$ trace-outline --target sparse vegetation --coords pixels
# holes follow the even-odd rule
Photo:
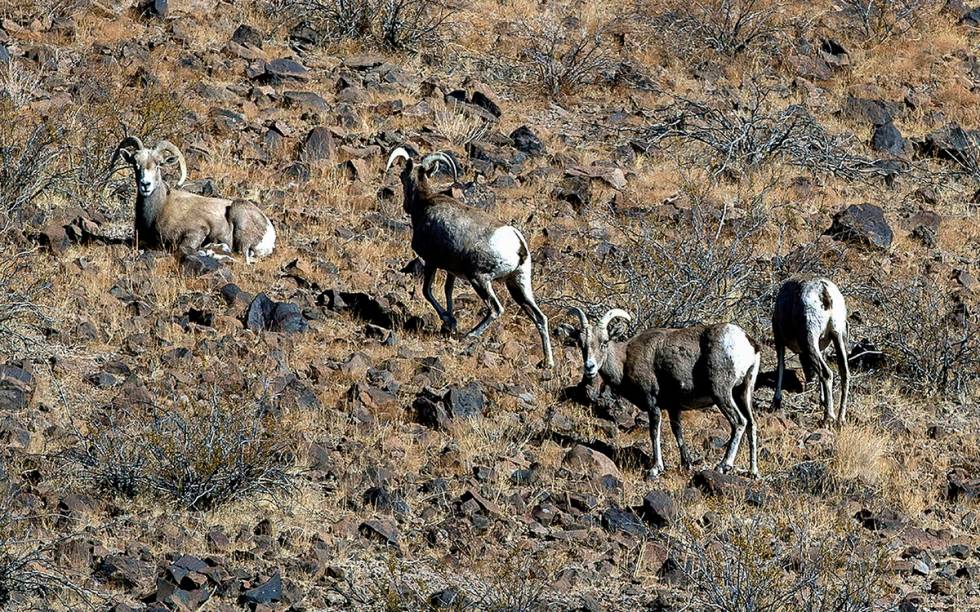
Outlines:
[[[280,495],[292,485],[294,456],[289,432],[278,426],[264,404],[247,408],[221,399],[216,393],[198,405],[173,406],[169,408],[144,407],[135,414],[126,415],[109,412],[101,422],[89,424],[93,431],[79,435],[79,444],[67,457],[81,469],[81,478],[100,490],[129,497],[144,494],[157,496],[191,510],[209,509],[233,500],[268,495]]]
[[[881,563],[887,553],[883,548],[859,549],[852,544],[846,534],[828,533],[817,535],[804,523],[777,526],[767,517],[757,515],[744,524],[732,524],[716,536],[700,531],[689,530],[679,543],[683,556],[679,566],[694,586],[692,601],[701,609],[725,611],[755,611],[793,609],[815,612],[829,610],[845,612],[859,612],[879,609],[884,589],[884,568]]]
[[[286,8],[299,19],[311,21],[322,29],[322,43],[330,44],[345,40],[356,40],[368,42],[387,49],[415,51],[444,44],[444,38],[451,25],[452,18],[458,11],[458,6],[439,0],[285,0]]]
[[[525,3],[496,0],[278,0],[138,2],[10,0],[0,3],[0,609],[443,609],[776,610],[980,609],[976,522],[980,448],[980,240],[977,148],[980,131],[980,28],[956,1],[671,0]],[[760,479],[712,470],[732,429],[719,410],[688,410],[681,416],[692,469],[680,469],[679,448],[662,419],[664,472],[650,481],[650,413],[602,389],[580,394],[583,362],[567,311],[574,304],[595,317],[616,306],[635,314],[629,333],[650,327],[735,322],[762,348],[754,405]],[[494,223],[520,228],[525,241],[481,235],[504,260],[533,260],[533,292],[550,323],[554,368],[538,372],[538,334],[500,283],[503,314],[478,340],[442,335],[441,320],[424,299],[398,172],[384,164],[399,143],[416,153],[449,150],[461,169],[452,194]],[[276,250],[255,263],[182,256],[132,243],[137,186],[130,171],[108,175],[111,153],[126,135],[174,142],[186,156],[190,189],[207,196],[256,203],[278,229]],[[847,299],[852,378],[847,424],[824,428],[814,383],[804,387],[799,354],[789,350],[781,410],[770,412],[776,365],[771,317],[779,284],[798,272],[831,278]],[[457,281],[453,295],[458,323],[480,321],[485,305],[468,282]]]

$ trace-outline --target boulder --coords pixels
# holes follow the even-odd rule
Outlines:
[[[563,460],[563,465],[573,471],[593,479],[598,479],[608,474],[622,481],[622,474],[614,461],[604,454],[582,444],[578,444],[568,451]]]
[[[905,157],[910,153],[911,147],[910,143],[906,140],[891,121],[882,124],[876,125],[872,136],[871,145],[872,149],[878,152],[897,157]]]
[[[654,490],[649,492],[643,499],[643,503],[640,509],[640,516],[649,524],[655,527],[660,528],[667,526],[675,520],[678,516],[678,510],[674,503],[671,495],[667,492],[658,490]]]
[[[531,129],[526,126],[521,126],[513,131],[510,135],[516,149],[532,156],[540,156],[546,154],[547,150],[544,144],[537,135]]]
[[[263,293],[259,293],[252,301],[245,314],[244,321],[246,327],[256,332],[269,331],[287,333],[296,333],[306,331],[308,324],[299,307],[294,304],[274,301]]]
[[[834,215],[832,226],[824,233],[838,240],[863,244],[867,246],[886,251],[890,249],[893,238],[893,231],[886,220],[882,208],[872,204],[850,205]]]
[[[300,151],[301,158],[306,161],[326,160],[334,158],[336,149],[332,133],[325,127],[319,126],[314,128],[308,133],[301,146]]]
[[[271,578],[259,585],[244,592],[241,597],[242,603],[254,605],[265,604],[269,604],[280,601],[282,597],[283,586],[280,574],[278,570]]]
[[[297,62],[287,58],[279,58],[265,64],[265,74],[270,78],[274,80],[280,80],[289,78],[299,80],[309,80],[309,70]]]
[[[36,386],[32,374],[18,366],[9,364],[0,366],[0,412],[18,412],[27,408],[31,404]]]

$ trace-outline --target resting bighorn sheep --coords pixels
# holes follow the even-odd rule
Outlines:
[[[820,400],[824,409],[824,426],[833,421],[841,424],[845,421],[849,387],[849,370],[847,358],[847,308],[843,297],[837,286],[827,278],[794,278],[783,283],[776,298],[772,322],[778,360],[776,388],[773,403],[773,409],[780,409],[782,400],[782,382],[785,366],[785,351],[787,347],[799,355],[807,382],[812,380],[815,373],[820,383]],[[833,374],[822,352],[832,340],[834,345],[838,367],[842,381],[839,416],[834,413],[832,392],[833,386]]]
[[[117,147],[110,162],[110,169],[114,169],[117,161],[120,157],[134,168],[137,188],[135,227],[135,240],[152,247],[176,248],[186,255],[196,253],[213,253],[201,249],[206,246],[216,247],[226,252],[234,251],[242,253],[250,264],[254,258],[268,256],[275,247],[276,232],[269,218],[254,205],[248,202],[206,197],[177,189],[171,190],[162,178],[162,168],[177,161],[180,171],[179,188],[187,178],[186,162],[180,150],[169,141],[160,141],[154,149],[147,149],[138,138],[130,136],[123,139]]]
[[[500,224],[482,212],[459,203],[450,195],[434,191],[428,179],[440,163],[450,170],[455,180],[459,173],[456,164],[450,156],[442,152],[426,155],[417,166],[405,147],[398,147],[389,156],[386,171],[399,159],[405,160],[400,174],[404,195],[403,208],[410,215],[412,226],[412,248],[424,263],[423,295],[435,309],[443,323],[443,332],[455,332],[457,323],[453,311],[453,287],[457,277],[467,280],[488,308],[488,313],[466,336],[478,337],[504,310],[492,287],[492,281],[503,278],[512,297],[533,321],[540,335],[544,356],[543,367],[552,368],[553,362],[547,319],[536,304],[531,286],[532,266],[528,244],[521,232],[512,226]],[[431,286],[438,269],[446,271],[445,291],[446,307],[442,307],[433,295]]]
[[[671,428],[678,444],[683,468],[690,468],[692,462],[683,438],[680,411],[716,405],[729,422],[731,431],[726,454],[716,470],[723,472],[731,470],[744,433],[748,431],[750,450],[750,473],[758,477],[756,424],[752,409],[752,397],[760,362],[759,347],[741,328],[733,324],[717,324],[678,329],[651,329],[640,333],[625,341],[610,341],[608,325],[615,318],[631,319],[629,313],[620,309],[609,310],[594,327],[580,308],[572,308],[569,312],[579,318],[581,329],[579,337],[584,362],[583,383],[588,383],[598,377],[617,394],[649,413],[654,466],[647,475],[654,478],[664,471],[661,446],[661,410],[667,410]]]

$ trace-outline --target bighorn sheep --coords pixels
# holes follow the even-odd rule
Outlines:
[[[837,286],[827,278],[795,278],[785,281],[781,286],[776,298],[772,322],[778,360],[776,388],[772,406],[777,411],[782,405],[782,382],[785,366],[785,351],[787,347],[799,355],[807,382],[812,380],[815,373],[820,383],[820,400],[824,409],[824,426],[833,421],[841,424],[845,421],[849,387],[849,370],[847,356],[847,308],[843,297]],[[832,392],[833,386],[833,374],[822,352],[832,340],[834,344],[837,362],[842,381],[839,415],[834,413]]]
[[[608,325],[615,318],[632,319],[628,312],[620,309],[609,310],[593,328],[582,309],[572,308],[569,313],[578,317],[581,327],[579,339],[584,361],[583,384],[591,382],[598,377],[617,394],[649,413],[654,465],[647,475],[654,478],[664,471],[661,446],[661,410],[667,411],[671,427],[679,448],[682,466],[688,470],[692,462],[683,438],[680,411],[716,405],[731,425],[731,431],[726,454],[716,470],[723,472],[731,470],[744,433],[748,431],[750,450],[750,473],[758,477],[756,424],[752,408],[752,397],[760,362],[759,347],[741,328],[733,324],[717,324],[678,329],[650,329],[624,341],[610,342]]]
[[[247,262],[251,264],[254,258],[267,256],[273,251],[276,239],[276,232],[269,218],[254,205],[248,202],[206,197],[177,189],[171,190],[162,178],[162,167],[177,162],[180,170],[179,188],[187,178],[186,162],[180,150],[169,141],[160,141],[154,149],[147,149],[138,138],[129,135],[119,143],[110,162],[110,169],[114,171],[117,160],[121,157],[134,168],[137,190],[135,225],[135,240],[152,247],[177,248],[184,255],[199,253],[213,254],[212,250],[202,250],[202,247],[214,247],[227,253],[233,250],[244,254]]]
[[[435,309],[443,323],[443,332],[455,332],[457,323],[453,310],[453,290],[456,277],[467,280],[488,308],[488,313],[466,336],[478,337],[504,310],[492,287],[492,280],[504,279],[510,294],[535,324],[540,335],[544,356],[543,367],[554,367],[547,319],[536,304],[531,286],[532,266],[528,243],[516,227],[501,225],[481,211],[464,206],[449,195],[434,191],[429,182],[430,175],[442,164],[452,172],[454,179],[458,178],[459,171],[451,156],[441,152],[426,155],[417,166],[405,147],[398,147],[389,156],[386,171],[398,160],[405,160],[400,174],[404,195],[403,208],[410,215],[412,226],[412,248],[424,262],[423,296]],[[446,271],[445,291],[446,307],[442,307],[432,294],[432,283],[438,269]]]

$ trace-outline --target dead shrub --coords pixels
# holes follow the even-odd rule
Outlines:
[[[278,495],[291,488],[294,478],[293,436],[273,418],[264,404],[248,405],[236,400],[220,398],[215,391],[210,398],[195,405],[187,404],[161,408],[154,406],[140,414],[122,414],[111,409],[103,418],[90,424],[88,433],[78,433],[78,444],[68,457],[77,464],[80,478],[98,490],[128,497],[147,494],[167,500],[189,510],[209,509],[227,502],[262,495]]]
[[[929,14],[933,14],[943,7],[944,3],[936,0],[842,0],[838,6],[845,25],[853,35],[859,36],[864,42],[878,44],[896,36],[900,36],[919,26]]]
[[[514,60],[518,73],[523,73],[525,81],[552,97],[573,93],[577,88],[598,82],[606,71],[611,71],[615,64],[608,46],[607,36],[615,21],[587,23],[571,15],[560,15],[552,11],[547,11],[528,21],[513,25],[511,34],[518,52]]]
[[[418,51],[424,48],[442,46],[443,37],[458,9],[456,5],[438,0],[284,0],[280,2],[295,20],[308,23],[319,31],[321,40],[325,43],[334,43],[340,40],[356,40],[377,45],[388,49]]]
[[[907,388],[927,395],[936,394],[965,397],[975,390],[980,379],[980,314],[941,282],[923,277],[895,280],[868,277],[851,282],[847,293],[854,294],[858,301],[851,309],[860,311],[860,317],[852,325],[852,338],[867,338],[882,354],[886,366]]]
[[[750,79],[735,94],[717,99],[702,100],[674,95],[669,103],[655,110],[655,121],[641,131],[638,139],[650,148],[658,148],[674,141],[693,151],[699,165],[706,163],[715,177],[739,178],[766,165],[780,162],[815,173],[823,173],[854,181],[887,175],[895,170],[878,162],[853,153],[859,145],[851,134],[831,134],[803,106],[796,104],[783,105],[777,102],[779,96],[774,86]]]
[[[12,102],[0,100],[0,229],[20,220],[26,206],[54,184],[60,175],[58,165],[61,150],[59,141],[63,138],[64,130],[45,121],[31,117],[26,111],[21,111]]]
[[[19,605],[27,605],[32,601],[42,601],[49,604],[57,601],[67,609],[72,608],[62,597],[68,593],[92,606],[89,595],[58,567],[53,559],[55,548],[60,540],[50,540],[38,527],[38,517],[35,509],[21,513],[9,495],[4,495],[0,500],[0,609],[20,609]]]
[[[635,314],[634,325],[637,329],[657,327],[683,327],[705,322],[731,321],[754,325],[748,317],[761,308],[755,302],[762,298],[754,293],[760,268],[753,252],[766,220],[765,191],[717,202],[710,193],[710,188],[695,181],[686,181],[683,191],[690,206],[683,210],[686,229],[684,233],[676,232],[670,224],[644,224],[639,228],[621,227],[627,241],[596,263],[592,274],[602,284],[609,306],[623,307]]]
[[[782,13],[783,3],[771,0],[700,0],[693,2],[672,2],[666,10],[652,17],[652,26],[665,47],[682,57],[691,58],[711,52],[727,58],[733,58],[756,49],[773,55],[779,51],[779,37],[785,25]]]
[[[790,522],[782,527],[758,516],[746,523],[735,522],[717,536],[709,537],[688,527],[677,543],[681,551],[680,569],[690,582],[693,602],[698,609],[731,611],[796,610],[816,612],[826,611],[855,612],[876,609],[884,592],[884,549],[862,547],[845,534],[827,533],[818,536],[809,532],[807,525]]]

